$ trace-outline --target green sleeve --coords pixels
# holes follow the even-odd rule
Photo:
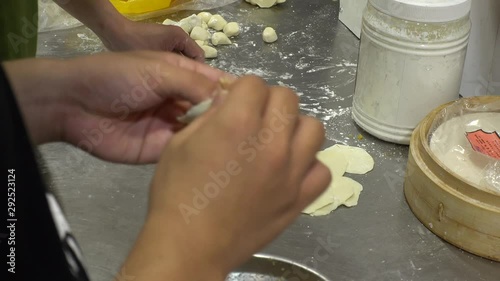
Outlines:
[[[30,57],[34,57],[36,54],[38,27],[38,4],[37,0],[0,0],[0,61]]]

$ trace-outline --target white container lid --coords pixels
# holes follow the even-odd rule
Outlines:
[[[470,13],[472,0],[369,0],[374,7],[384,13],[402,19],[410,21],[430,23],[447,22],[460,19],[466,16]]]

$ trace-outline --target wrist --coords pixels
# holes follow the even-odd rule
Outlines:
[[[66,95],[65,84],[69,82],[68,80],[64,63],[60,61],[43,59],[27,59],[17,61],[5,62],[3,66],[10,83],[11,88],[15,96],[27,130],[32,140],[36,144],[40,144],[50,142],[61,141],[63,133],[63,121],[71,104],[70,97]]]

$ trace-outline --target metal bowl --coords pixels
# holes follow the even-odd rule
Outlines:
[[[255,254],[252,259],[242,266],[231,273],[226,279],[226,281],[286,281],[290,280],[297,281],[328,281],[328,279],[314,270],[290,260],[283,258],[269,255],[259,254]]]

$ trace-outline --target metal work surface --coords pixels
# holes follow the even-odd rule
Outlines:
[[[370,174],[352,177],[365,186],[357,207],[341,208],[327,216],[314,218],[303,215],[263,252],[287,258],[310,267],[332,280],[412,280],[416,281],[443,280],[500,280],[500,264],[468,254],[446,243],[431,233],[414,217],[403,197],[403,179],[407,158],[408,148],[379,141],[361,131],[352,121],[350,109],[354,87],[359,41],[338,20],[338,2],[327,0],[289,0],[284,4],[271,9],[258,9],[242,1],[216,10],[230,21],[239,21],[243,26],[243,32],[235,41],[235,45],[218,48],[220,57],[210,62],[214,66],[239,75],[251,73],[262,76],[270,83],[289,86],[300,94],[302,111],[323,121],[327,130],[326,148],[336,142],[365,148],[375,159],[376,167]],[[126,256],[142,224],[146,212],[148,188],[155,166],[131,166],[110,164],[96,159],[65,144],[51,144],[40,147],[51,178],[50,183],[62,202],[73,230],[83,250],[91,276],[94,281],[111,280]],[[83,26],[73,29],[40,34],[38,56],[59,57],[70,57],[104,51],[96,36]],[[268,45],[262,42],[261,32],[267,25],[275,27],[280,37],[277,43]],[[172,17],[177,19],[188,14],[183,13]]]

